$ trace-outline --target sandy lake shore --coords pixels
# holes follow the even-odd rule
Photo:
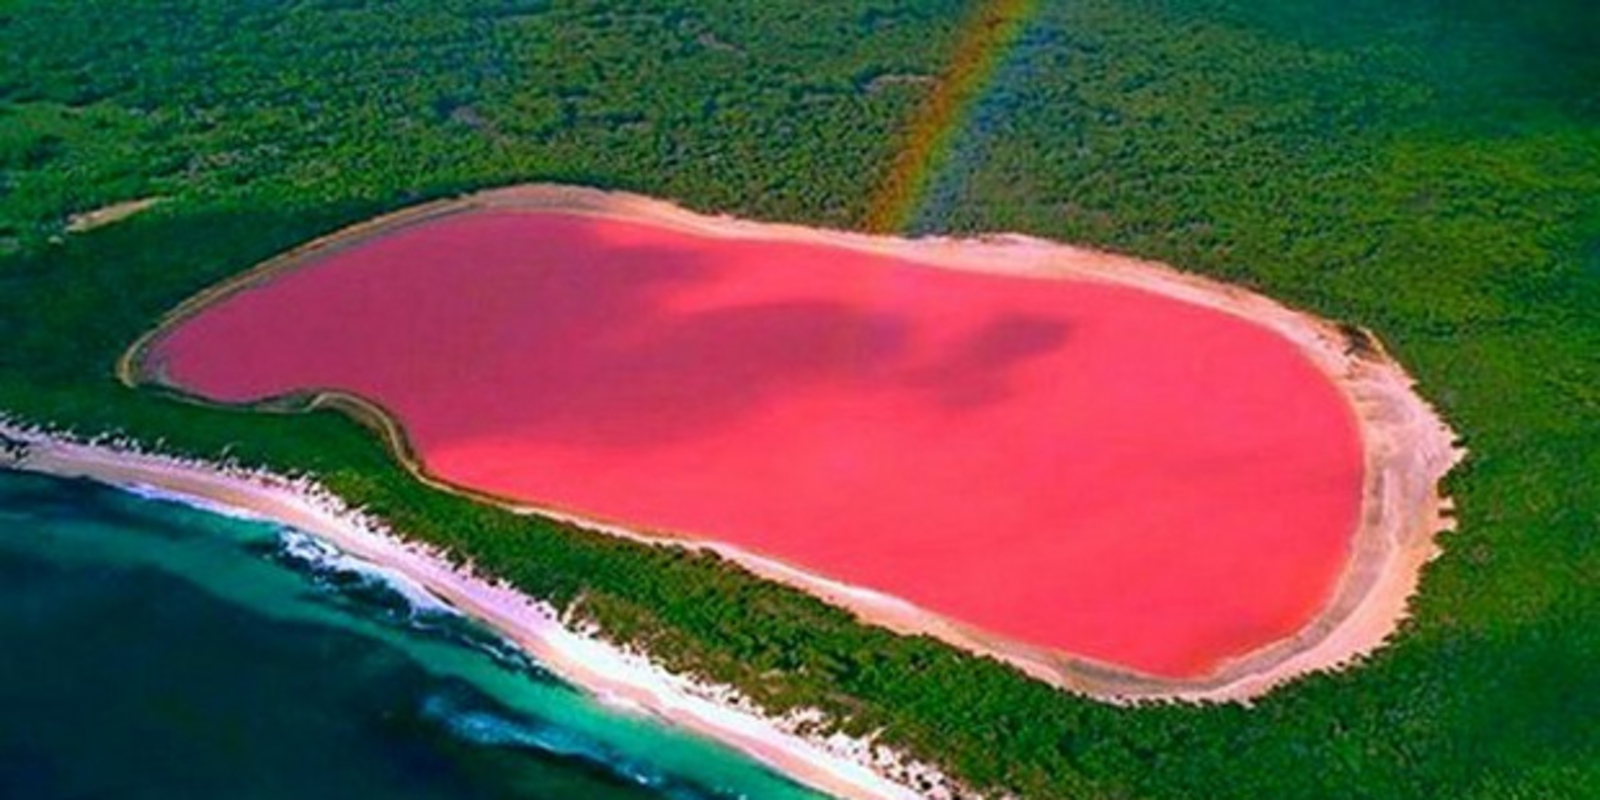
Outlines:
[[[903,633],[929,633],[968,650],[1001,658],[1032,676],[1062,688],[1117,702],[1151,698],[1246,701],[1302,674],[1345,666],[1375,649],[1397,630],[1427,562],[1439,553],[1435,535],[1451,528],[1450,505],[1439,489],[1442,478],[1464,455],[1449,427],[1415,390],[1415,382],[1370,333],[1294,310],[1258,294],[1153,262],[1012,234],[966,239],[888,237],[703,215],[667,202],[630,194],[564,186],[532,185],[488,191],[410,208],[360,224],[312,242],[191,298],[130,349],[119,365],[120,378],[131,385],[162,381],[142,360],[164,333],[213,303],[329,253],[410,226],[448,215],[488,209],[521,209],[643,222],[714,238],[807,243],[876,254],[936,268],[996,273],[1029,279],[1104,282],[1139,289],[1242,318],[1290,340],[1341,391],[1358,419],[1364,462],[1360,523],[1352,533],[1349,557],[1335,589],[1316,617],[1295,634],[1227,661],[1210,673],[1196,678],[1165,679],[1066,653],[999,638],[884,594],[845,584],[731,545],[668,532],[648,531],[456,487],[432,477],[407,442],[403,428],[379,407],[360,398],[330,393],[311,396],[303,406],[330,405],[354,414],[384,432],[394,450],[421,481],[520,511],[554,517],[591,529],[649,542],[686,544],[716,550],[761,576],[795,586],[853,611],[864,620]]]

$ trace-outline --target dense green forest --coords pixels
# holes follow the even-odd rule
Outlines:
[[[1040,3],[937,167],[938,178],[913,224],[918,232],[1015,230],[1127,251],[1241,283],[1321,314],[1375,329],[1464,438],[1473,456],[1448,482],[1461,517],[1398,639],[1357,668],[1302,680],[1252,705],[1114,707],[1061,693],[927,639],[898,638],[701,554],[646,548],[498,511],[416,485],[360,426],[332,412],[284,417],[202,408],[120,386],[110,370],[121,350],[184,297],[281,250],[388,209],[477,188],[532,181],[569,181],[669,197],[699,209],[842,227],[856,226],[974,5],[956,0],[569,2],[562,0],[219,0],[95,2],[0,1],[0,410],[85,431],[122,430],[173,449],[314,473],[347,498],[586,617],[674,666],[740,685],[774,711],[809,704],[946,767],[973,785],[1038,798],[1600,798],[1600,331],[1600,7],[1586,0],[1283,0],[1078,0]],[[70,215],[142,196],[165,199],[140,215],[88,231],[69,231]]]

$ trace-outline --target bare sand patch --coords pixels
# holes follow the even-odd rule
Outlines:
[[[124,201],[89,211],[71,215],[67,220],[66,231],[73,233],[81,233],[121,221],[144,211],[165,200],[163,197],[149,197]]]

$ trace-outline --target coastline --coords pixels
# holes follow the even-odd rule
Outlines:
[[[975,797],[928,765],[906,762],[882,746],[837,734],[826,736],[801,732],[817,718],[800,712],[779,718],[766,715],[730,687],[707,685],[660,669],[643,656],[602,641],[592,632],[566,626],[554,608],[501,583],[475,574],[470,567],[455,567],[439,551],[399,538],[379,520],[348,506],[310,479],[151,453],[129,440],[100,437],[84,442],[69,435],[21,424],[0,414],[0,467],[73,479],[88,479],[126,491],[157,494],[205,509],[226,511],[270,521],[310,534],[351,555],[416,582],[441,601],[506,637],[558,677],[614,706],[639,711],[732,748],[807,787],[846,800],[903,800]]]
[[[969,239],[907,239],[703,215],[665,201],[629,194],[566,186],[532,185],[493,190],[416,206],[357,224],[299,247],[187,299],[130,348],[118,363],[118,377],[129,386],[158,385],[192,402],[210,404],[166,382],[146,357],[167,331],[217,301],[342,248],[447,215],[487,209],[522,210],[602,217],[651,224],[712,238],[799,242],[883,255],[933,268],[988,272],[1035,280],[1074,280],[1110,283],[1150,292],[1244,319],[1290,340],[1344,396],[1358,422],[1364,459],[1361,518],[1338,582],[1321,610],[1297,633],[1228,660],[1208,675],[1179,679],[1157,677],[1075,655],[1004,639],[872,590],[848,585],[756,553],[679,532],[647,530],[565,509],[547,507],[450,484],[429,473],[395,417],[368,399],[331,391],[271,400],[254,407],[281,412],[333,406],[377,430],[409,471],[428,485],[525,513],[553,518],[592,530],[654,544],[675,544],[712,550],[759,575],[800,589],[854,612],[866,622],[907,634],[929,634],[969,651],[1000,658],[1040,681],[1111,702],[1172,698],[1195,701],[1247,701],[1301,675],[1345,666],[1382,645],[1405,617],[1425,565],[1440,552],[1435,536],[1453,526],[1450,503],[1439,491],[1440,480],[1464,457],[1447,425],[1415,390],[1415,382],[1368,331],[1323,320],[1242,288],[1133,258],[1012,234]]]

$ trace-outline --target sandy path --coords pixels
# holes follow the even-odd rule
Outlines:
[[[1111,700],[1159,697],[1195,699],[1247,699],[1304,673],[1341,666],[1376,648],[1395,631],[1418,584],[1423,566],[1438,553],[1434,535],[1450,526],[1448,502],[1438,492],[1440,479],[1464,456],[1447,426],[1414,390],[1414,382],[1367,332],[1335,325],[1240,288],[1132,258],[1011,234],[972,239],[904,239],[700,215],[661,200],[573,187],[534,185],[486,192],[400,211],[311,242],[188,300],[130,349],[119,364],[119,376],[131,385],[161,380],[143,367],[142,357],[164,333],[208,304],[300,265],[304,260],[443,215],[483,209],[531,209],[642,222],[715,238],[800,242],[872,253],[938,268],[989,272],[1027,278],[1096,281],[1133,287],[1233,315],[1266,328],[1294,343],[1345,395],[1359,419],[1365,462],[1361,525],[1353,534],[1352,556],[1332,597],[1313,621],[1295,635],[1228,662],[1198,679],[1161,679],[1079,657],[993,637],[875,592],[850,586],[720,543],[689,540],[720,552],[765,577],[793,585],[849,609],[867,621],[904,633],[929,633],[966,649],[1003,658],[1041,681]],[[664,538],[450,486],[427,474],[406,443],[403,431],[376,406],[345,396],[318,396],[311,404],[337,404],[381,430],[411,470],[428,483],[523,511],[561,518],[585,527],[654,543]]]
[[[556,675],[619,707],[638,709],[739,750],[800,783],[837,797],[855,800],[910,800],[924,795],[896,782],[920,778],[938,786],[944,780],[931,767],[905,764],[856,739],[804,737],[749,708],[728,689],[701,685],[658,669],[645,660],[564,626],[553,609],[501,584],[494,583],[457,568],[429,550],[393,537],[375,521],[353,512],[314,484],[262,473],[223,469],[209,464],[135,452],[125,447],[82,443],[10,426],[0,417],[0,466],[69,478],[86,478],[124,489],[156,489],[165,494],[240,511],[313,534],[351,554],[409,578],[454,607],[494,628],[522,647]]]

